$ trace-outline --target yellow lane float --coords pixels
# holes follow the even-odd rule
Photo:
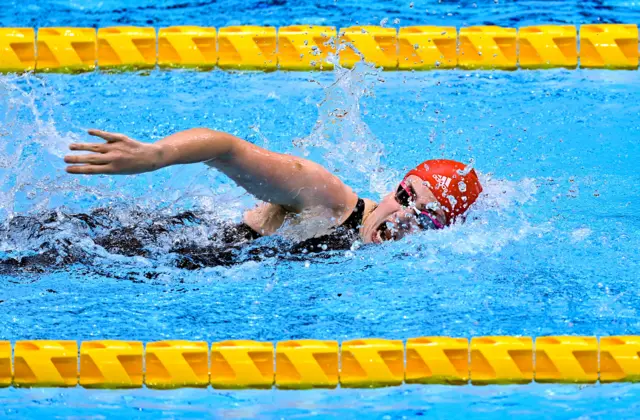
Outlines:
[[[155,67],[157,59],[156,48],[156,32],[155,28],[149,27],[114,27],[100,28],[98,31],[98,64],[101,69],[124,70],[130,70],[149,69]]]
[[[337,32],[335,27],[323,26],[313,26],[298,25],[278,28],[278,50],[277,55],[279,68],[283,70],[330,70],[334,68],[333,63],[327,61],[329,54],[336,54],[336,48]]]
[[[437,337],[408,338],[406,346],[406,358],[405,383],[435,384],[466,384],[469,380],[469,343],[467,338]]]
[[[458,58],[457,53],[457,31],[455,27],[418,26],[400,28],[398,36],[399,53],[398,62],[398,69],[403,70],[417,70],[450,69],[456,67]]]
[[[339,50],[340,64],[344,67],[351,68],[358,62],[363,61],[374,64],[377,67],[381,67],[386,70],[395,70],[398,65],[397,36],[396,29],[376,26],[354,26],[340,29],[339,35],[340,51]]]
[[[277,69],[277,35],[275,27],[246,26],[220,27],[218,34],[218,42],[219,54],[218,67],[222,69],[235,70],[255,70],[272,71]]]
[[[272,343],[247,340],[230,340],[211,344],[211,384],[214,388],[223,389],[264,388],[271,388],[274,383],[274,347]]]
[[[577,31],[574,26],[566,25],[544,25],[540,26],[533,26],[523,27],[518,30],[519,53],[518,58],[520,67],[524,69],[535,69],[558,68],[562,67],[571,69],[576,68],[578,59],[577,38]]]
[[[36,61],[35,36],[35,32],[33,28],[0,28],[0,73],[31,71],[35,69]]]
[[[37,39],[37,51],[38,57],[35,70],[43,72],[74,72],[91,71],[96,68],[97,50],[97,42],[96,29],[90,28],[43,27],[38,30]]]
[[[517,68],[517,32],[515,28],[505,28],[497,26],[476,26],[461,28],[459,35],[459,50],[458,63],[459,67],[466,69],[491,69],[514,70]]]
[[[218,57],[217,48],[217,38],[216,29],[212,27],[184,26],[172,26],[174,27],[160,28],[158,36],[158,66],[166,68],[192,68],[200,70],[208,70],[212,69],[216,66]]]
[[[588,24],[580,26],[580,65],[584,68],[636,69],[638,68],[638,26],[635,24]]]

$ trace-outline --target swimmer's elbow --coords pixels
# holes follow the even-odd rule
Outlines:
[[[160,140],[157,144],[163,151],[163,156],[164,166],[176,164],[186,164],[214,160],[220,158],[224,159],[232,154],[236,143],[241,140],[231,135],[226,133],[205,128],[195,128],[177,133]]]
[[[242,140],[228,133],[207,128],[198,128],[199,135],[205,146],[207,152],[206,155],[209,156],[209,160],[220,159],[227,160],[232,158],[236,150],[238,145]]]

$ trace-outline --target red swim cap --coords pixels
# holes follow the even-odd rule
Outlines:
[[[453,223],[457,217],[463,215],[466,210],[475,202],[482,191],[482,187],[476,173],[473,169],[467,170],[465,164],[452,160],[438,159],[436,160],[428,160],[422,163],[405,175],[405,179],[411,175],[415,175],[424,180],[436,198],[445,211],[447,224]]]

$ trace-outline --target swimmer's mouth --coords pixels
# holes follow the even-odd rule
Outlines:
[[[374,242],[381,243],[386,241],[397,240],[396,233],[396,229],[390,229],[388,225],[389,221],[383,221],[376,230],[373,237]]]

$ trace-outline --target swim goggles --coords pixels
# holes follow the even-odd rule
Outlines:
[[[415,193],[414,189],[403,180],[400,183],[395,195],[395,198],[399,205],[413,209],[416,214],[419,226],[424,230],[435,229],[443,229],[444,225],[432,214],[426,210],[419,210],[415,204],[417,194]]]

